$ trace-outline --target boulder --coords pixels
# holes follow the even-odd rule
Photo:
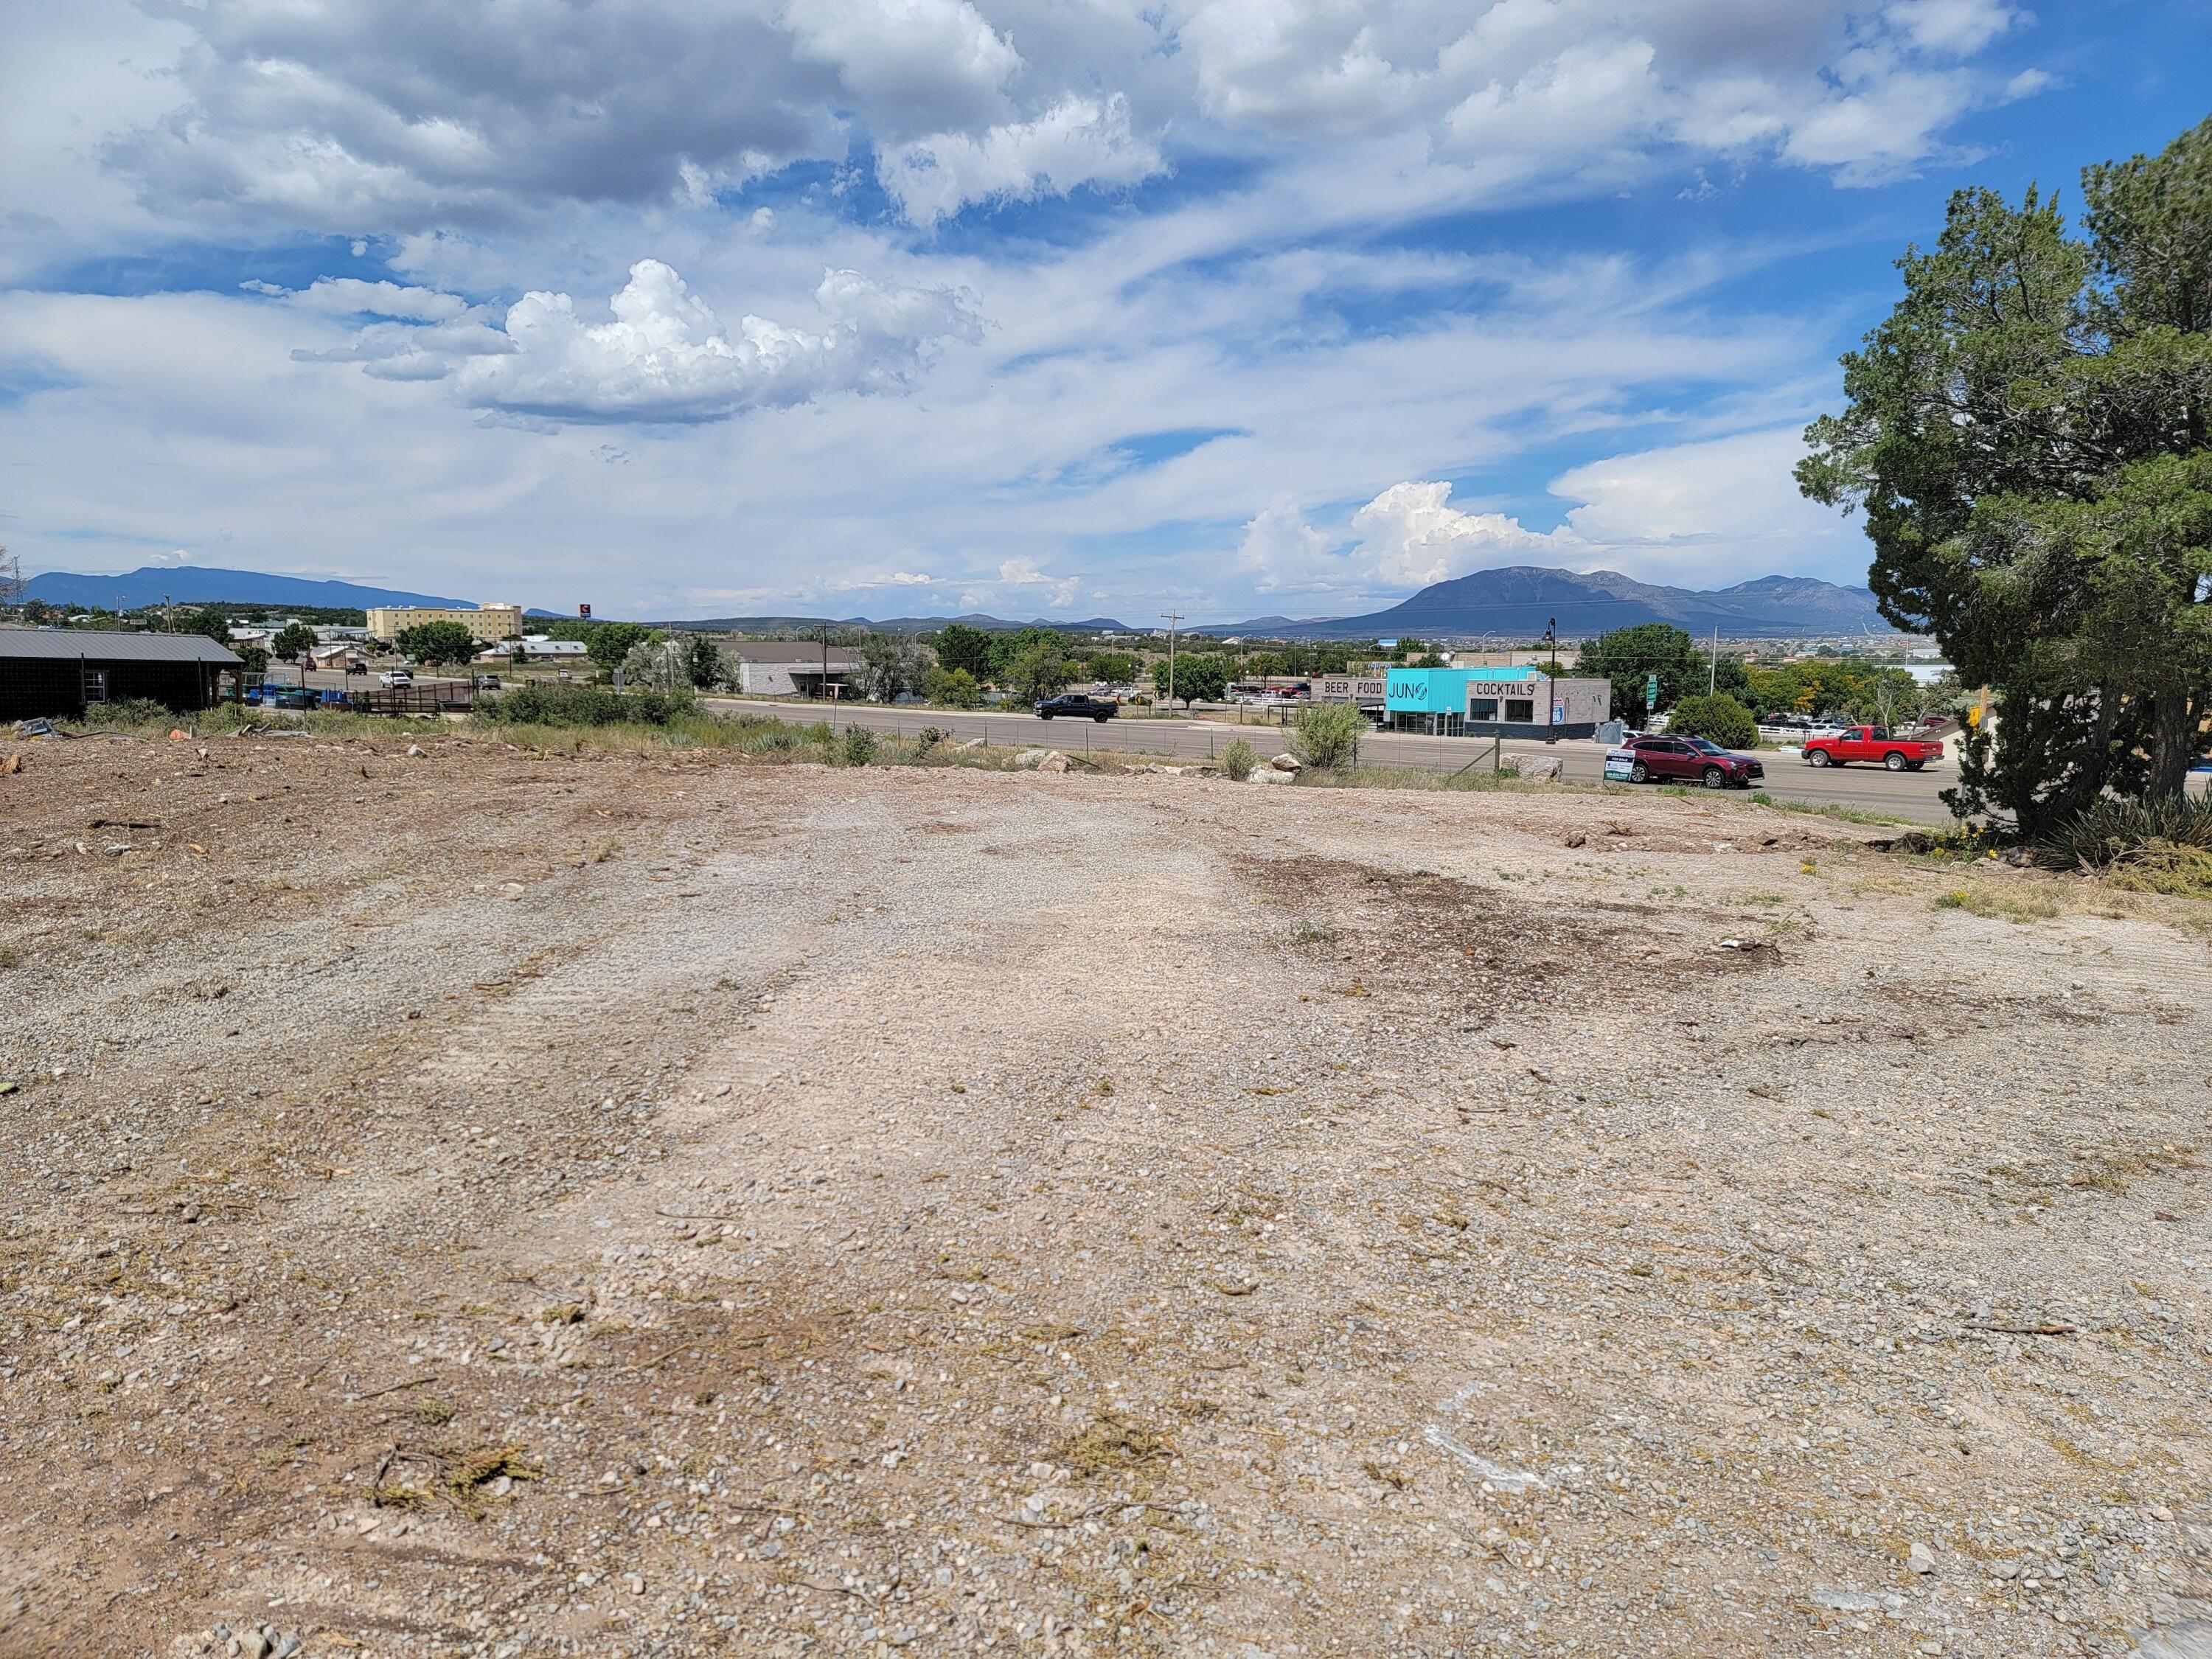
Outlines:
[[[1018,752],[1012,764],[1018,769],[1036,769],[1048,754],[1055,752],[1046,749],[1033,747]]]
[[[963,741],[953,746],[956,752],[969,751],[984,747],[984,738],[978,737]]]
[[[1249,775],[1249,781],[1257,784],[1269,784],[1285,785],[1294,783],[1296,776],[1295,772],[1278,769],[1273,766],[1255,767]]]
[[[1065,773],[1070,769],[1070,762],[1067,757],[1055,750],[1046,753],[1036,763],[1036,770],[1048,773]]]
[[[1556,756],[1524,756],[1518,758],[1516,764],[1518,774],[1522,779],[1559,779],[1562,773],[1562,763]]]
[[[1267,763],[1269,769],[1293,775],[1303,769],[1303,763],[1295,756],[1286,751],[1273,756]]]

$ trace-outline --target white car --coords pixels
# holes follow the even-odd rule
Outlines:
[[[410,670],[404,668],[385,671],[380,677],[381,684],[386,687],[411,686],[413,677]]]

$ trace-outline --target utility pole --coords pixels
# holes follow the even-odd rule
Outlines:
[[[1170,647],[1168,684],[1166,698],[1170,707],[1174,699],[1175,672],[1176,658],[1177,626],[1183,614],[1171,611],[1159,614],[1170,623]]]
[[[831,687],[829,658],[833,626],[825,621],[817,629],[816,637],[821,647],[821,674],[817,696],[823,699],[832,698],[834,695]],[[831,719],[834,726],[834,708]]]
[[[1551,662],[1550,677],[1555,681],[1558,677],[1558,644],[1555,617],[1548,619],[1547,641],[1550,648]]]
[[[1717,623],[1712,632],[1711,654],[1709,659],[1709,697],[1717,691]]]

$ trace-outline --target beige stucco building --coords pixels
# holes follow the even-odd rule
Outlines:
[[[486,604],[472,610],[424,607],[370,607],[366,612],[367,629],[373,638],[389,645],[405,629],[432,623],[453,622],[468,629],[475,640],[487,643],[520,637],[524,633],[522,608],[508,604]]]

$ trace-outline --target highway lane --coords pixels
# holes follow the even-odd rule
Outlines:
[[[714,696],[705,700],[714,707],[809,724],[833,718],[837,725],[860,724],[891,736],[909,737],[932,725],[961,740],[981,736],[996,746],[1052,746],[1071,754],[1128,753],[1182,760],[1212,760],[1240,735],[1264,758],[1289,747],[1290,730],[1273,723],[1237,726],[1233,720],[1183,718],[1043,720],[1030,714],[999,711],[954,711],[857,704],[798,703]],[[1937,793],[1955,779],[1955,769],[1944,764],[1917,774],[1891,774],[1875,768],[1813,769],[1794,757],[1764,751],[1765,789],[1778,801],[1840,806],[1936,824],[1952,821]],[[1360,739],[1363,763],[1449,772],[1490,762],[1490,739],[1375,732]],[[1553,744],[1506,741],[1500,750],[1506,765],[1522,755],[1556,755],[1568,781],[1594,782],[1601,780],[1604,748],[1586,739]]]

